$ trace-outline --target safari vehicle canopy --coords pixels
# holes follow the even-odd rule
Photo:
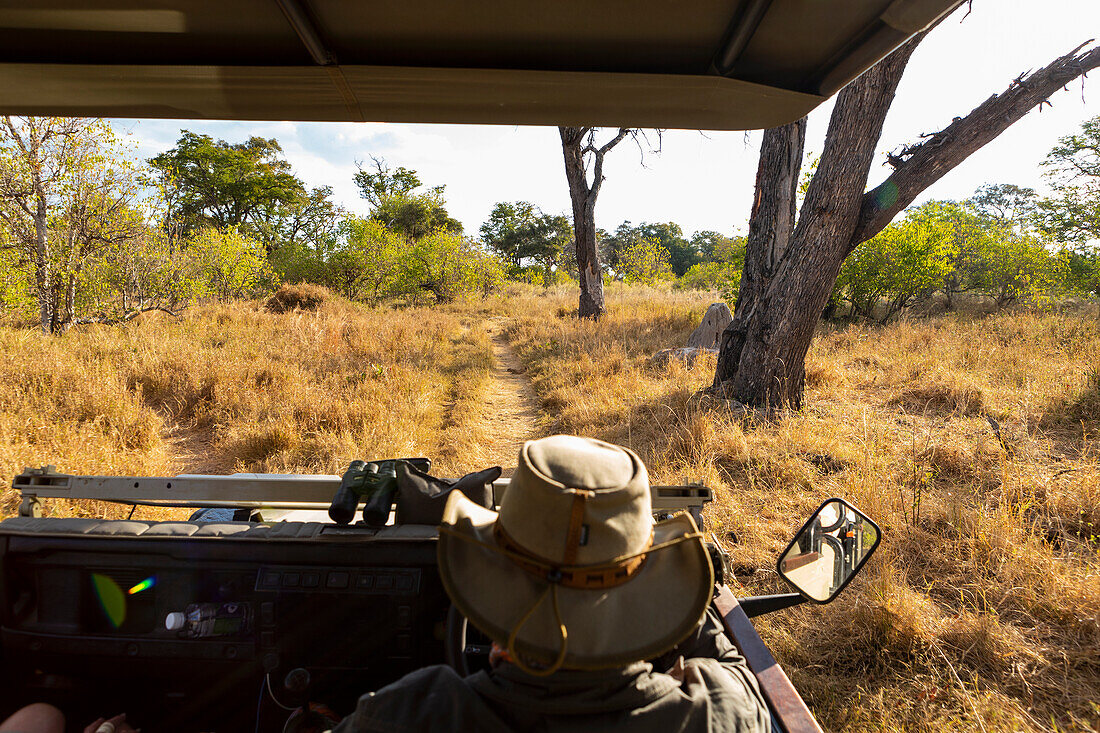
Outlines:
[[[2,0],[0,14],[0,113],[74,116],[589,125],[733,130],[771,127],[798,119],[916,32],[958,4],[960,0],[622,0],[533,2],[523,0],[38,0]]]
[[[0,114],[191,118],[610,125],[665,128],[748,129],[780,125],[799,118],[960,0],[596,0],[478,0],[0,0]],[[0,711],[5,714],[32,698],[57,702],[78,721],[123,708],[163,731],[206,729],[219,720],[224,730],[272,729],[276,689],[303,707],[315,689],[343,705],[417,667],[446,659],[461,670],[485,654],[485,645],[448,604],[437,572],[434,523],[386,521],[380,526],[313,521],[254,522],[256,507],[323,505],[346,487],[340,477],[72,477],[41,470],[27,472],[12,483],[23,493],[22,515],[0,523]],[[839,592],[878,543],[878,529],[840,502],[823,521],[828,501],[803,528],[777,567],[818,583],[820,592],[805,597],[821,603]],[[715,602],[747,657],[784,731],[818,730],[804,705],[749,623],[748,617],[800,603],[798,594],[736,600],[724,586]],[[230,514],[178,523],[35,517],[38,498],[60,496],[218,508]],[[710,494],[702,487],[654,487],[654,509],[698,511]],[[233,613],[228,627],[189,636],[168,620],[212,607]],[[239,704],[260,688],[255,711]],[[711,558],[721,578],[721,558]]]

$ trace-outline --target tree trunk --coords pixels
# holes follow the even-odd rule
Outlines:
[[[746,244],[746,258],[733,320],[721,335],[719,359],[713,386],[740,394],[777,392],[773,397],[783,403],[801,404],[801,369],[783,357],[781,344],[770,345],[773,327],[767,314],[775,312],[771,299],[770,285],[789,243],[795,220],[797,187],[806,134],[806,117],[793,123],[764,131],[756,182],[756,192]],[[749,358],[742,362],[746,343],[763,344],[765,349],[751,348]],[[798,394],[786,394],[792,387]]]
[[[859,215],[862,195],[881,129],[899,80],[919,38],[906,44],[839,94],[828,129],[824,151],[802,207],[798,224],[794,225],[797,185],[805,134],[805,120],[765,132],[757,178],[757,196],[750,220],[745,266],[734,319],[724,332],[712,391],[750,406],[763,408],[802,407],[805,356],[848,249],[847,245]]]
[[[782,239],[793,216],[788,199],[799,169],[792,159],[799,144],[797,127],[790,125],[765,133],[757,182],[757,197],[750,222],[745,269],[733,321],[723,334],[717,368],[711,391],[749,406],[770,409],[801,406],[804,384],[804,362],[819,318],[829,298],[844,259],[861,243],[881,231],[917,195],[1071,80],[1100,65],[1100,47],[1078,54],[1082,46],[1030,75],[1018,77],[1004,93],[993,96],[964,118],[958,118],[946,129],[888,159],[895,169],[891,176],[874,190],[864,193],[884,121],[909,58],[925,34],[921,32],[838,94],[818,168],[810,184],[796,225],[786,240]]]
[[[605,307],[601,265],[596,244],[596,230],[594,214],[598,187],[594,184],[590,189],[586,175],[584,161],[584,128],[563,127],[559,129],[562,141],[565,168],[573,212],[577,264],[579,274],[580,292],[578,316],[596,319],[603,315]]]
[[[35,236],[35,248],[34,252],[35,266],[36,294],[39,307],[41,331],[45,334],[52,333],[54,317],[54,285],[52,275],[52,262],[48,239],[48,221],[45,197],[39,194],[34,218]]]

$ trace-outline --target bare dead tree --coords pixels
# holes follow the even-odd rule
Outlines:
[[[821,158],[795,223],[793,192],[798,180],[805,129],[803,121],[765,131],[757,175],[756,196],[750,219],[746,263],[733,321],[722,334],[717,369],[709,391],[751,406],[769,409],[802,407],[805,358],[818,321],[845,258],[861,243],[880,231],[920,193],[1061,88],[1100,65],[1100,47],[1081,52],[1086,43],[1031,74],[1020,75],[1002,94],[992,96],[965,117],[956,118],[948,127],[890,157],[894,172],[877,188],[864,192],[886,115],[908,61],[925,34],[920,33],[839,93],[831,118]]]
[[[614,136],[602,145],[596,145],[596,127],[559,127],[563,151],[566,176],[572,205],[577,266],[579,274],[580,292],[578,313],[580,317],[598,319],[605,311],[601,264],[596,243],[595,209],[596,201],[604,179],[603,171],[604,159],[608,152],[629,136],[636,141],[644,137],[638,129],[620,128]]]

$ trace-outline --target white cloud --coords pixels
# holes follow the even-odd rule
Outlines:
[[[131,128],[143,158],[172,147],[181,128],[235,141],[253,135],[278,138],[299,175],[311,186],[332,185],[340,203],[356,211],[365,209],[352,180],[356,161],[368,161],[371,155],[384,157],[390,165],[415,169],[427,185],[445,185],[449,209],[474,233],[497,200],[530,200],[549,212],[570,212],[556,129],[512,126],[488,126],[270,122],[116,121],[117,126]],[[1041,67],[1095,33],[1088,32],[1100,27],[1100,4],[1093,0],[1001,0],[976,4],[967,20],[958,22],[965,10],[946,20],[919,47],[903,80],[879,145],[882,153],[937,130],[1005,87],[1023,71]],[[688,232],[708,228],[726,232],[745,227],[752,196],[759,133],[666,131],[661,155],[647,155],[642,168],[636,148],[625,142],[608,156],[605,182],[597,209],[598,225],[612,230],[620,221],[676,221]],[[1006,182],[1041,187],[1039,164],[1058,137],[1075,131],[1083,120],[1100,114],[1100,90],[1074,82],[1068,91],[1058,93],[1041,113],[1035,110],[928,190],[921,198],[965,198],[984,182]],[[821,151],[830,104],[811,114],[807,150]],[[889,172],[876,165],[871,174],[872,183]]]

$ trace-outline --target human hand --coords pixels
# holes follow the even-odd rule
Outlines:
[[[140,733],[139,729],[132,728],[126,720],[126,714],[124,713],[108,719],[98,718],[84,729],[84,733]]]

